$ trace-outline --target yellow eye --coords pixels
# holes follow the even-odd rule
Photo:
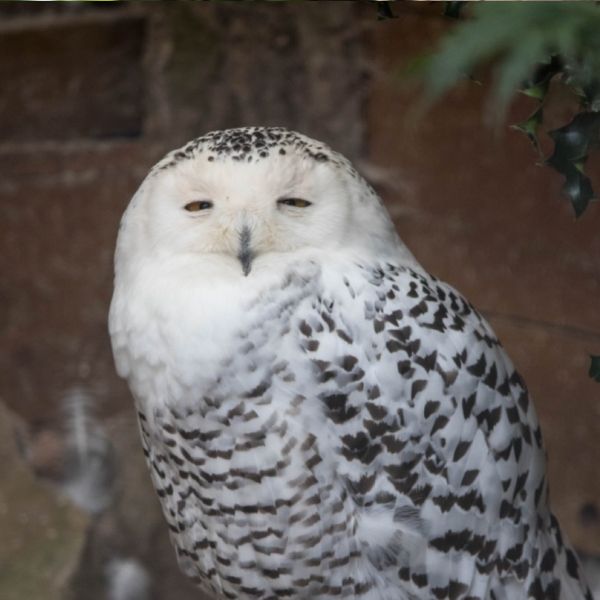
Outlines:
[[[184,206],[185,210],[191,212],[195,212],[209,209],[213,207],[213,203],[210,201],[204,200],[202,201],[193,201],[189,203]]]
[[[312,205],[312,203],[304,199],[296,198],[285,198],[278,200],[278,204],[283,205],[299,208],[306,208]]]

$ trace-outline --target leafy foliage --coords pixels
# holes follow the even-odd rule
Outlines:
[[[538,133],[544,118],[544,103],[552,79],[558,75],[579,98],[582,110],[569,124],[548,133],[555,142],[554,152],[544,163],[560,172],[565,178],[564,192],[569,198],[577,218],[582,214],[594,196],[592,185],[584,170],[589,151],[600,142],[600,11],[597,3],[545,2],[492,3],[473,3],[470,19],[461,21],[442,41],[437,52],[426,60],[422,71],[429,101],[436,99],[481,64],[491,61],[495,64],[492,110],[498,120],[502,118],[511,98],[517,90],[539,101],[540,105],[527,119],[513,127],[527,135],[539,152]],[[463,3],[447,2],[445,14],[456,18]]]
[[[570,65],[571,77],[590,93],[590,79],[594,73],[600,72],[600,11],[595,4],[587,3],[535,2],[513,3],[474,3],[471,13],[472,18],[462,22],[448,35],[443,39],[438,52],[432,57],[426,73],[429,94],[433,97],[441,95],[473,69],[478,64],[494,58],[500,58],[497,66],[494,93],[497,109],[504,109],[514,92],[533,71],[538,64],[548,62],[552,55],[559,55]]]
[[[502,118],[513,95],[519,91],[538,101],[539,105],[525,120],[512,126],[526,135],[541,156],[538,132],[544,121],[544,104],[553,78],[558,77],[578,96],[581,109],[570,122],[548,133],[554,142],[554,151],[543,163],[565,176],[563,191],[570,200],[577,218],[581,216],[595,195],[591,182],[584,169],[589,153],[600,144],[600,28],[600,7],[599,3],[571,2],[532,2],[494,3],[473,3],[470,20],[462,20],[442,40],[437,52],[421,61],[420,65],[429,102],[438,98],[482,63],[494,63],[493,108],[497,121]],[[455,19],[460,18],[465,2],[446,2],[444,14]],[[591,356],[589,376],[600,383],[600,356]]]
[[[566,180],[563,190],[570,199],[577,217],[582,214],[594,195],[590,179],[584,174],[583,167],[591,146],[597,144],[600,139],[600,112],[581,112],[575,116],[569,124],[550,132],[555,144],[554,153],[547,159],[546,164],[554,168],[565,176]]]

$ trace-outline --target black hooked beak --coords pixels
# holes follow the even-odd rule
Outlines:
[[[241,264],[244,276],[248,276],[251,269],[251,265],[253,257],[250,246],[251,234],[250,229],[246,226],[240,231],[240,246],[238,256],[238,258]]]

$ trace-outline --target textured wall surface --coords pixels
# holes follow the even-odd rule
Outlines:
[[[486,89],[466,83],[418,121],[416,90],[400,86],[398,73],[411,57],[428,49],[451,24],[439,15],[438,6],[397,8],[398,19],[377,22],[374,7],[353,2],[268,4],[170,2],[99,6],[10,3],[0,4],[0,277],[0,399],[30,425],[29,457],[38,474],[54,474],[49,446],[60,459],[64,392],[76,386],[93,393],[100,425],[112,441],[119,465],[114,503],[104,515],[93,519],[71,591],[72,600],[104,598],[111,556],[133,557],[151,571],[155,600],[195,598],[198,593],[179,575],[141,457],[129,392],[114,372],[105,322],[112,285],[112,256],[120,214],[150,166],[166,151],[210,129],[255,124],[284,125],[322,139],[353,159],[382,193],[405,241],[430,271],[453,284],[488,316],[532,390],[549,451],[552,501],[571,538],[585,551],[600,554],[598,463],[600,459],[600,387],[586,377],[588,353],[600,353],[600,213],[596,204],[576,223],[559,193],[560,177],[535,165],[536,158],[526,139],[502,127],[499,135],[481,125]],[[526,114],[529,106],[518,102],[510,117]]]
[[[119,217],[150,166],[168,150],[211,129],[254,124],[284,125],[325,140],[354,158],[362,152],[365,126],[361,115],[366,102],[364,39],[359,8],[348,2],[316,10],[312,5],[263,7],[177,3],[146,7],[131,5],[109,10],[87,10],[83,7],[4,16],[0,29],[0,74],[15,82],[0,97],[0,157],[2,161],[0,243],[0,295],[6,308],[0,320],[5,346],[0,362],[4,374],[3,396],[17,411],[48,419],[65,388],[79,382],[93,385],[107,412],[127,407],[130,399],[113,374],[105,324],[112,279],[112,256]],[[67,93],[58,95],[58,82]]]

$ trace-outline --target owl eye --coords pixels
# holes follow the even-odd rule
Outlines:
[[[298,198],[285,198],[277,200],[277,204],[282,205],[289,206],[299,208],[306,208],[312,205],[312,203],[304,199]]]
[[[213,207],[213,202],[206,200],[200,201],[194,201],[187,203],[184,207],[186,211],[192,212],[196,212],[209,209]]]

